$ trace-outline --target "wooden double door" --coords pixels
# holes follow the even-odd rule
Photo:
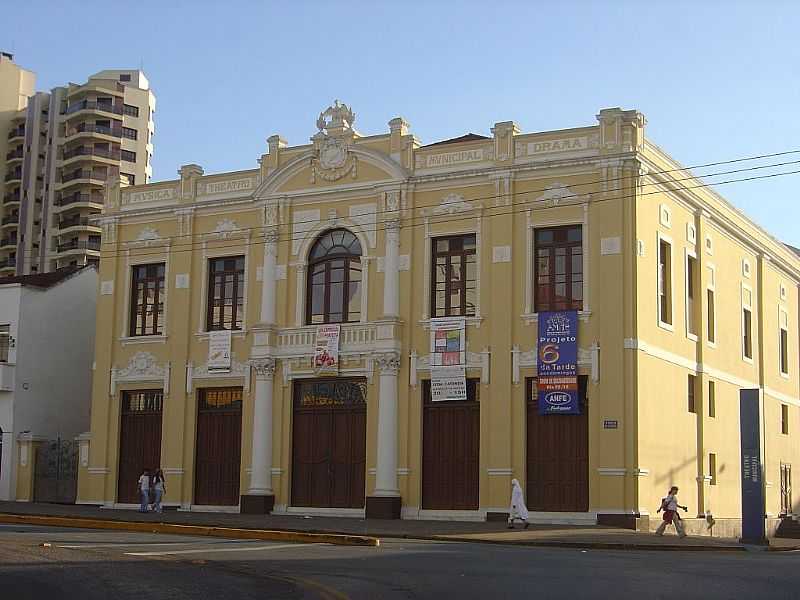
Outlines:
[[[334,378],[295,381],[293,392],[292,476],[291,489],[291,504],[300,507],[363,508],[365,503],[366,439],[366,381],[359,379]]]
[[[586,376],[580,376],[578,380],[581,413],[577,415],[539,414],[537,387],[535,378],[526,379],[527,409],[527,469],[526,502],[529,510],[548,512],[585,512],[589,509],[588,484],[588,409],[586,394]]]
[[[242,388],[207,388],[198,390],[198,412],[197,417],[194,504],[210,506],[226,506],[239,504],[241,452]]]
[[[163,391],[156,390],[123,391],[122,396],[120,427],[120,436],[117,501],[121,503],[140,503],[138,480],[144,469],[154,470],[160,468],[163,402]]]
[[[423,437],[422,476],[422,508],[434,510],[477,510],[479,506],[479,467],[480,423],[479,380],[470,378],[467,382],[467,401],[431,401],[430,381],[423,381]]]

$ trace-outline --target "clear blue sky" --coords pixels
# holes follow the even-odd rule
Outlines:
[[[357,129],[366,135],[387,131],[387,120],[401,114],[424,143],[472,132],[487,134],[495,121],[514,120],[527,132],[593,124],[599,108],[618,106],[641,110],[648,119],[648,136],[686,165],[800,148],[800,1],[612,2],[455,2],[412,0],[397,2],[172,2],[29,2],[17,4],[0,25],[0,47],[14,51],[19,64],[36,72],[38,90],[85,78],[100,69],[143,67],[157,95],[154,180],[173,179],[179,165],[196,161],[209,173],[255,167],[270,134],[280,133],[292,144],[308,143],[318,113],[338,97],[355,109]],[[800,247],[799,174],[718,187],[719,191],[779,238]],[[800,160],[799,153],[780,160]],[[799,163],[781,169],[799,170]]]

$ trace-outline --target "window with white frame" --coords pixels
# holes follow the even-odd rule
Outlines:
[[[742,285],[742,353],[744,358],[751,361],[753,357],[752,322],[752,291],[749,287]]]
[[[711,344],[716,344],[716,312],[715,281],[715,270],[713,266],[708,266],[708,279],[706,291],[706,327],[707,341]]]
[[[671,245],[666,239],[659,238],[658,253],[658,305],[659,323],[672,326],[672,268]]]
[[[698,286],[697,260],[695,256],[687,252],[686,263],[686,331],[687,335],[696,338],[697,334],[695,312],[695,303]]]
[[[583,242],[581,225],[565,226],[536,228],[534,232],[534,254],[535,258],[534,271],[534,296],[536,312],[559,310],[583,310]]]

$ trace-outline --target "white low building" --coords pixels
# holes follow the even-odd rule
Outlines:
[[[36,442],[60,438],[71,440],[89,428],[91,389],[91,371],[93,362],[97,284],[97,273],[94,267],[68,269],[49,273],[0,279],[0,431],[2,438],[0,449],[0,500],[32,500]]]

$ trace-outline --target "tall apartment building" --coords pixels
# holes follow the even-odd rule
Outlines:
[[[138,70],[104,70],[90,76],[86,83],[56,87],[49,92],[33,93],[33,73],[30,85],[20,92],[19,104],[8,120],[7,127],[2,218],[0,222],[0,277],[52,271],[65,266],[97,263],[99,258],[100,228],[90,224],[90,217],[102,210],[102,189],[108,179],[125,180],[131,185],[149,182],[152,174],[151,162],[153,147],[155,97],[144,74]],[[6,70],[12,73],[22,70],[11,62],[11,56],[5,54]]]

